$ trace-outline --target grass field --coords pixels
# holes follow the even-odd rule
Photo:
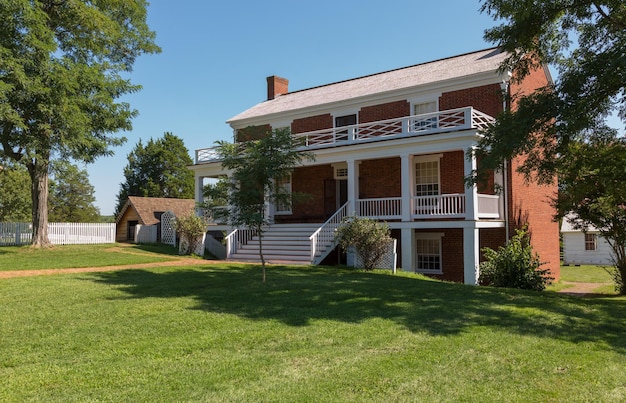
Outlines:
[[[579,298],[550,292],[539,293],[442,283],[417,276],[319,267],[269,267],[267,284],[261,284],[258,266],[199,263],[193,266],[17,278],[0,280],[0,402],[45,401],[341,401],[504,401],[515,402],[578,401],[613,402],[626,400],[626,297]]]
[[[162,262],[178,258],[176,248],[165,245],[140,245],[104,244],[102,245],[71,245],[57,246],[50,249],[35,249],[28,247],[0,247],[0,271],[29,270],[91,267],[114,266],[132,264]]]

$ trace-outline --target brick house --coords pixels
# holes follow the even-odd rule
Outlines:
[[[506,54],[496,48],[484,50],[289,93],[288,80],[274,76],[267,78],[268,99],[227,120],[235,133],[233,141],[246,141],[269,129],[289,127],[293,135],[304,139],[303,148],[315,152],[316,160],[297,168],[282,186],[311,195],[308,201],[288,209],[277,206],[267,206],[272,223],[263,242],[270,260],[295,260],[296,250],[302,249],[302,261],[315,264],[324,262],[331,250],[332,233],[343,216],[356,214],[387,222],[398,245],[398,267],[446,280],[475,284],[482,247],[498,247],[514,234],[514,229],[528,224],[532,245],[555,277],[559,277],[559,225],[552,221],[553,210],[546,201],[557,191],[556,186],[540,186],[528,183],[515,171],[521,160],[508,161],[503,171],[493,172],[488,183],[467,188],[463,179],[477,166],[476,158],[469,152],[479,139],[480,131],[507,107],[502,93],[529,92],[550,82],[551,78],[546,68],[535,71],[521,84],[512,83],[510,73],[500,73],[498,69]],[[226,175],[211,148],[196,150],[195,172],[197,201],[201,200],[201,189],[205,179]],[[252,241],[239,239],[233,258],[244,259],[245,244]]]

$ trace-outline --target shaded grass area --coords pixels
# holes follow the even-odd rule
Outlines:
[[[625,319],[626,297],[583,299],[548,292],[540,293],[442,283],[410,275],[393,275],[383,272],[367,273],[335,268],[270,266],[266,285],[260,282],[260,269],[252,265],[199,265],[190,267],[12,279],[1,281],[0,376],[0,401],[404,401],[617,401],[626,399],[626,324]]]
[[[46,249],[37,249],[26,246],[20,247],[0,247],[0,271],[27,270],[113,266],[132,264],[162,262],[177,257],[177,252],[174,247],[166,245],[134,245],[112,244],[102,244],[98,245],[61,245]]]

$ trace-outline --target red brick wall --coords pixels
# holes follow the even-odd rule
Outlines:
[[[479,229],[479,246],[480,250],[486,247],[490,248],[494,250],[498,250],[500,246],[505,245],[506,241],[505,232],[505,228],[490,228],[488,229]],[[483,255],[481,251],[480,256],[480,260],[481,262],[485,260]]]
[[[370,160],[365,160],[360,163],[359,170],[359,198],[401,197],[401,162],[400,158],[386,158],[388,159]]]
[[[444,233],[444,235],[441,239],[442,243],[442,262],[443,274],[439,275],[429,275],[431,277],[447,281],[464,282],[464,268],[463,245],[463,229],[440,229],[434,230],[416,230],[417,233],[421,232],[430,233],[434,232],[439,233]],[[411,246],[415,249],[415,244]]]
[[[318,130],[332,128],[334,125],[333,121],[333,117],[329,114],[320,115],[297,119],[294,120],[291,125],[291,133],[301,133]]]
[[[465,193],[464,178],[464,151],[455,151],[453,152],[448,152],[444,153],[440,161],[440,170],[441,192],[443,194],[458,193]]]
[[[296,168],[292,174],[292,188],[294,192],[306,193],[307,197],[300,203],[293,204],[291,216],[277,217],[276,221],[286,220],[300,222],[305,221],[322,222],[324,217],[324,180],[329,179],[333,179],[333,170],[331,165],[317,165],[319,166],[303,167]]]
[[[397,101],[384,104],[364,107],[359,111],[359,123],[374,122],[389,119],[405,117],[410,115],[410,104],[406,101]]]
[[[550,204],[550,199],[556,196],[558,190],[556,176],[552,185],[542,186],[532,183],[525,182],[523,175],[517,172],[517,168],[524,162],[526,156],[518,156],[511,161],[508,174],[509,184],[509,217],[511,224],[510,236],[515,234],[514,229],[527,224],[534,251],[538,253],[541,260],[547,263],[541,268],[548,268],[557,281],[560,275],[559,230],[558,223],[553,221],[555,210]],[[548,80],[543,69],[539,69],[534,71],[520,83],[512,83],[510,90],[512,95],[528,94],[539,88],[548,84]],[[516,107],[515,99],[511,109]]]
[[[509,236],[515,235],[514,228],[520,228],[527,224],[532,246],[535,252],[539,254],[540,260],[547,263],[542,268],[549,269],[557,281],[560,276],[559,225],[552,220],[556,212],[550,203],[551,198],[556,196],[558,189],[556,181],[551,185],[543,186],[532,182],[526,183],[522,174],[516,172],[517,167],[522,163],[523,159],[519,157],[511,162],[509,172],[509,209],[510,231]]]
[[[503,103],[502,92],[499,84],[488,85],[450,92],[443,93],[439,99],[439,108],[441,111],[471,106],[476,109],[491,116],[496,117],[503,109]]]

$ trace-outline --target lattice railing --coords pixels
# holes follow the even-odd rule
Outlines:
[[[470,107],[442,111],[372,122],[363,123],[355,125],[294,134],[294,137],[301,139],[304,145],[302,149],[311,149],[338,146],[363,142],[382,140],[397,137],[422,135],[459,130],[476,129],[484,129],[494,122],[494,118]],[[196,150],[196,164],[219,161],[218,154],[215,147]]]

